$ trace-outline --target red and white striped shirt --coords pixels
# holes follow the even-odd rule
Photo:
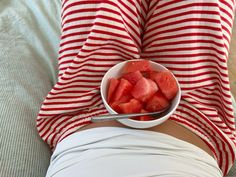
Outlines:
[[[90,116],[107,113],[100,96],[99,87],[102,77],[109,68],[122,61],[137,58],[145,58],[162,64],[172,71],[178,79],[182,90],[182,96],[180,104],[171,119],[189,129],[201,137],[214,153],[224,174],[226,174],[234,162],[236,141],[235,124],[228,77],[227,62],[235,5],[235,0],[181,0],[175,1],[169,0],[62,0],[62,30],[58,61],[59,65],[58,81],[48,95],[43,103],[37,119],[37,126],[40,136],[54,149],[57,143],[83,126],[90,123]]]

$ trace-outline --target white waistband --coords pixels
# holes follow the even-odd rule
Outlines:
[[[165,134],[156,132],[115,127],[101,127],[86,130],[72,134],[57,145],[52,157],[50,166],[48,170],[47,177],[55,176],[56,177],[68,176],[93,177],[93,176],[100,177],[129,177],[133,176],[137,177],[152,176],[158,176],[173,177],[177,176],[196,177],[221,177],[222,174],[214,158],[198,147],[186,142]]]

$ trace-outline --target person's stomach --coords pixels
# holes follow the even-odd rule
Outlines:
[[[173,121],[169,120],[168,120],[163,123],[159,125],[155,126],[151,128],[145,129],[146,130],[158,132],[167,134],[192,144],[200,148],[206,152],[213,157],[214,157],[212,152],[205,142],[198,136],[188,129],[178,124]],[[78,131],[82,131],[88,129],[99,127],[123,127],[130,128],[122,124],[117,121],[106,121],[104,122],[98,122],[89,124],[79,129]]]

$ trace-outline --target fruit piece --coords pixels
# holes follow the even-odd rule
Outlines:
[[[143,76],[144,77],[148,78],[153,80],[153,79],[156,73],[157,74],[161,71],[157,71],[151,70],[149,71],[145,71],[141,72]]]
[[[142,121],[148,121],[153,120],[155,119],[151,116],[145,115],[146,116],[140,116],[133,119],[137,120]],[[147,113],[148,111],[144,109],[143,109],[139,112],[142,113]]]
[[[122,78],[126,79],[127,80],[132,84],[135,85],[143,76],[140,71],[134,71],[136,72],[131,72],[123,75]]]
[[[159,91],[156,93],[155,93],[154,97],[153,95],[151,99],[147,101],[146,106],[146,110],[152,112],[159,111],[164,109],[168,107],[169,106],[169,102],[165,96]]]
[[[129,102],[133,97],[132,96],[130,93],[125,93],[127,94],[123,94],[120,98],[121,99],[117,100],[118,102],[123,103]]]
[[[130,101],[133,97],[128,93],[125,93],[127,94],[122,95],[120,99],[116,101],[113,101],[109,103],[110,107],[116,111],[116,112],[120,112],[119,108],[119,104],[124,103],[126,103]]]
[[[119,108],[122,114],[123,113],[139,113],[141,110],[143,106],[141,102],[135,99],[131,99],[129,102],[125,103],[123,103],[119,104]]]
[[[127,62],[122,71],[122,73],[126,73],[138,71],[148,71],[153,70],[149,61],[150,60],[146,60],[140,59],[142,60],[134,61]]]
[[[150,79],[154,80],[155,82],[155,78],[158,73],[163,72],[161,71],[149,71],[148,74]]]
[[[128,93],[124,95],[122,95],[120,99],[116,101],[113,101],[109,103],[110,107],[118,113],[121,112],[119,105],[122,103],[126,103],[130,101],[133,97],[129,94]]]
[[[120,102],[118,101],[116,101],[109,104],[109,105],[112,109],[118,113],[122,112],[121,111],[119,106]]]
[[[135,98],[143,102],[145,102],[157,92],[158,88],[155,82],[150,79],[144,78],[144,77],[138,81],[133,88],[131,92],[131,95]]]
[[[114,92],[118,85],[120,81],[119,80],[115,78],[111,78],[109,82],[109,85],[107,99],[108,103],[110,103],[112,99],[112,94],[113,96]]]
[[[119,85],[117,87],[116,91],[115,91],[113,100],[115,101],[119,100],[122,96],[123,95],[128,94],[126,93],[130,93],[131,89],[132,91],[133,86],[128,80],[121,78],[120,81]]]
[[[139,118],[139,121],[147,121],[154,120],[154,118],[150,116],[146,115],[147,116],[139,116],[138,120]]]
[[[161,91],[168,100],[170,100],[174,98],[178,91],[178,87],[175,79],[170,71],[162,71],[151,75],[150,78],[154,80],[157,84]]]

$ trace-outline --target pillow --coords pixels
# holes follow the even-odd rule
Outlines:
[[[0,3],[0,157],[1,165],[0,176],[5,177],[41,177],[45,176],[49,163],[51,152],[46,143],[42,141],[38,134],[35,121],[41,104],[45,97],[56,81],[57,75],[57,55],[60,33],[60,16],[61,0],[42,0],[38,1],[26,0],[1,0]]]

